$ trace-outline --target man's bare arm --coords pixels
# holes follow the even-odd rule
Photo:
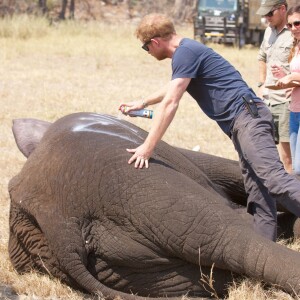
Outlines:
[[[150,105],[153,105],[158,103],[162,101],[162,100],[165,96],[168,89],[168,85],[166,85],[152,94],[140,100],[136,101],[126,102],[127,103],[124,102],[119,105],[119,110],[123,111],[122,110],[122,107],[126,106],[128,108],[127,112],[134,110],[142,109]]]
[[[181,98],[191,80],[190,78],[179,78],[171,81],[168,87],[167,93],[164,98],[161,102],[156,113],[153,123],[152,127],[144,143],[140,146],[135,149],[127,149],[128,152],[134,153],[128,162],[130,164],[135,161],[135,168],[143,168],[144,164],[148,169],[148,161],[150,158],[156,145],[161,139],[174,117],[178,107]]]
[[[259,82],[260,82],[264,83],[266,79],[266,71],[267,73],[266,63],[265,61],[261,61],[261,59],[258,63],[259,71]]]
[[[265,88],[265,84],[267,70],[266,63],[265,61],[259,60],[258,64],[259,70],[259,82],[263,84],[259,87],[258,94],[258,95],[261,99],[263,96],[263,92]]]

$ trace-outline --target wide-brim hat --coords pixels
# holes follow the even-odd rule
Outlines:
[[[268,13],[274,9],[274,7],[284,4],[286,4],[286,0],[262,0],[261,3],[261,5],[257,11],[256,14],[261,15],[263,16],[268,14]]]

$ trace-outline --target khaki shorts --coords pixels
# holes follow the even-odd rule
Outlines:
[[[278,145],[279,142],[289,142],[289,122],[290,112],[288,108],[289,104],[289,102],[284,103],[271,106],[269,104],[269,108],[272,114],[275,127],[275,141]]]

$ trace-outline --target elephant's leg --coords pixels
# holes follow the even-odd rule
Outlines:
[[[185,295],[192,297],[209,297],[213,294],[222,295],[226,295],[228,286],[234,280],[232,272],[215,268],[196,266],[180,260],[176,263],[176,259],[168,265],[157,265],[140,267],[138,262],[136,263],[132,260],[124,261],[124,266],[109,265],[97,255],[91,253],[89,260],[90,264],[89,268],[90,272],[104,284],[116,290],[119,290],[130,294],[131,293],[141,296],[148,297],[181,297]]]
[[[226,229],[218,239],[218,244],[214,247],[212,242],[209,247],[214,249],[211,253],[211,259],[216,262],[216,266],[223,267],[234,272],[265,281],[263,282],[274,284],[290,293],[295,293],[299,294],[300,290],[300,254],[285,247],[269,241],[256,234],[249,228],[243,228],[241,231],[237,230],[237,224],[225,225]],[[203,262],[207,262],[210,259],[204,253]],[[293,228],[299,226],[299,218],[294,224]],[[205,253],[208,248],[199,246]],[[196,246],[193,242],[185,248]],[[196,258],[196,254],[188,256]]]
[[[247,196],[245,191],[244,184],[241,172],[238,161],[223,158],[203,153],[180,148],[177,148],[180,152],[196,165],[196,166],[202,170],[211,181],[220,187],[233,202],[243,206],[247,206]]]
[[[277,228],[278,234],[278,238],[284,239],[295,238],[299,238],[300,236],[300,219],[298,218],[294,215],[290,213],[278,213],[278,224]]]
[[[143,300],[141,297],[115,290],[107,286],[94,277],[91,265],[93,265],[93,259],[90,254],[92,250],[97,248],[96,244],[92,242],[93,238],[89,234],[90,229],[92,228],[90,222],[85,220],[83,221],[76,218],[70,218],[62,222],[58,221],[63,219],[56,215],[52,218],[58,220],[55,224],[51,224],[47,230],[46,228],[48,238],[52,241],[53,253],[58,259],[61,268],[66,274],[69,284],[75,288],[79,288],[90,293],[96,294],[107,299],[112,299],[120,298],[126,300]],[[147,297],[147,300],[165,300],[165,298],[155,298]],[[172,298],[179,300],[182,298]],[[114,251],[117,249],[110,249]],[[45,223],[43,227],[45,229]],[[143,274],[138,275],[143,276]]]
[[[277,218],[277,239],[282,239],[299,238],[300,236],[300,219],[298,218],[294,215],[290,213],[283,213],[279,212]],[[249,224],[251,228],[253,224],[253,217],[248,212],[247,214],[246,208],[236,208],[235,211],[241,217],[244,219],[245,223]]]
[[[242,176],[238,161],[231,160],[203,153],[180,148],[176,148],[198,167],[203,170],[210,180],[222,188],[229,197],[229,199],[236,203],[246,206],[247,200],[247,196],[245,192]],[[300,222],[297,217],[287,212],[278,214],[278,238],[283,238],[300,237]],[[250,224],[252,224],[252,215],[247,214],[246,210],[237,207],[236,211]],[[278,202],[278,207],[279,211],[287,211],[281,206]],[[296,176],[299,181],[300,177]]]
[[[105,289],[103,290],[102,285],[95,280],[86,269],[82,258],[84,258],[84,245],[78,246],[79,240],[82,244],[82,238],[78,236],[74,236],[74,233],[70,231],[72,225],[67,225],[68,230],[65,229],[66,224],[60,225],[56,222],[50,222],[46,219],[51,229],[51,234],[46,228],[46,234],[50,240],[53,239],[52,247],[53,251],[49,249],[47,240],[41,226],[37,222],[32,216],[26,213],[12,202],[10,214],[10,227],[9,252],[11,261],[15,269],[21,273],[29,272],[34,269],[54,276],[73,287],[80,288],[90,292],[103,292],[104,295],[109,295]],[[51,220],[56,220],[56,216],[52,216]],[[54,242],[58,243],[53,248]]]
[[[57,258],[59,267],[64,273],[64,278],[57,276],[74,287],[80,288],[91,293],[100,293],[107,298],[112,299],[118,296],[124,299],[138,299],[133,296],[120,291],[134,292],[139,294],[145,292],[145,296],[153,296],[157,297],[182,295],[189,291],[196,296],[210,296],[210,287],[201,282],[201,273],[199,265],[188,264],[185,260],[177,259],[169,252],[165,252],[165,257],[161,259],[156,258],[151,263],[151,258],[143,259],[145,257],[153,255],[153,248],[145,247],[138,252],[134,244],[140,245],[145,241],[145,237],[139,236],[138,240],[133,240],[134,232],[125,226],[124,231],[120,233],[120,223],[127,222],[127,218],[122,221],[122,215],[118,216],[117,220],[111,222],[107,225],[105,216],[98,217],[96,222],[95,217],[87,219],[74,217],[66,219],[56,210],[43,207],[43,213],[40,209],[37,223],[31,229],[41,228],[44,234],[42,240],[51,240],[51,254]],[[213,268],[213,278],[217,284],[212,285],[217,293],[223,293],[227,283],[231,281],[232,277],[230,272]],[[115,230],[109,235],[102,236],[101,230],[97,230],[95,222],[106,232]],[[209,278],[210,268],[202,267],[202,272]],[[52,274],[51,263],[46,267]],[[128,233],[128,229],[131,233],[127,239],[123,238]],[[140,290],[142,281],[146,285]],[[30,249],[31,253],[39,249]],[[157,244],[155,249],[162,249]],[[56,220],[51,223],[47,220]],[[113,255],[119,259],[114,260]],[[47,217],[42,214],[47,212]],[[124,282],[131,282],[125,285]]]
[[[243,178],[242,177],[241,172],[238,161],[223,158],[203,153],[180,148],[177,149],[203,171],[210,180],[222,189],[231,201],[240,205],[246,206],[247,202],[247,195],[244,188]],[[281,203],[277,202],[277,210],[281,212],[289,212]],[[300,180],[300,176],[294,176],[299,180]]]
[[[137,294],[141,296],[164,297],[182,296],[187,294],[205,297],[210,296],[212,291],[223,296],[229,283],[233,281],[233,277],[232,273],[226,270],[221,270],[217,268],[201,267],[200,257],[197,265],[189,263],[185,260],[178,257],[171,252],[160,246],[160,242],[147,240],[151,234],[147,237],[140,233],[141,229],[136,229],[128,227],[115,226],[113,221],[106,220],[102,218],[102,222],[96,222],[92,226],[87,268],[93,276],[105,285],[115,290]],[[212,272],[212,277],[213,283],[211,288],[207,283],[210,279],[210,272]]]
[[[160,192],[165,194],[156,202],[143,206],[134,205],[138,211],[143,211],[143,215],[139,214],[140,218],[136,222],[136,229],[142,224],[144,228],[151,228],[151,234],[155,234],[152,242],[159,241],[160,247],[170,254],[195,265],[199,265],[199,251],[202,266],[210,267],[214,263],[216,268],[227,269],[239,274],[244,274],[270,283],[277,284],[292,293],[293,289],[299,294],[300,290],[300,254],[290,250],[285,247],[265,239],[259,235],[233,210],[227,206],[212,193],[193,182],[178,176],[173,179],[171,175],[166,173],[167,182],[164,187],[160,181]],[[127,206],[130,211],[135,210],[128,199]],[[146,237],[150,238],[149,233],[145,232]],[[153,179],[154,187],[158,185]],[[157,177],[153,173],[153,178]],[[291,259],[287,260],[290,255]]]

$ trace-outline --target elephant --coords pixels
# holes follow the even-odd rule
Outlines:
[[[159,142],[154,152],[148,169],[136,169],[127,163],[130,155],[125,149],[137,147],[145,139],[147,132],[129,122],[109,115],[81,112],[64,116],[53,123],[32,119],[18,119],[13,121],[13,132],[17,145],[27,159],[20,173],[11,179],[8,186],[11,201],[9,223],[9,255],[13,266],[18,272],[23,273],[33,270],[50,274],[74,288],[110,299],[117,297],[128,300],[145,298],[149,299],[176,298],[186,295],[198,298],[226,295],[228,284],[240,276],[252,277],[280,287],[289,293],[300,293],[300,253],[266,239],[254,232],[251,225],[252,217],[244,211],[247,199],[238,162],[172,146],[163,141]],[[296,219],[289,214],[284,223],[297,224]]]

